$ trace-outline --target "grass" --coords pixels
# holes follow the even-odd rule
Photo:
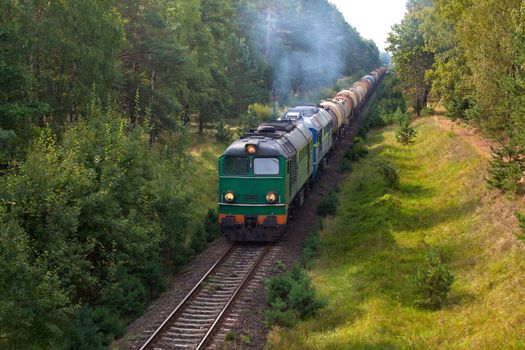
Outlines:
[[[194,134],[192,137],[192,143],[190,147],[192,157],[196,163],[194,174],[191,178],[189,186],[194,189],[196,197],[194,221],[196,226],[200,223],[207,213],[208,209],[217,207],[218,170],[218,158],[226,149],[228,145],[213,141],[213,138],[206,134],[202,135]]]
[[[440,129],[432,118],[418,119],[414,124],[418,134],[415,145],[406,148],[396,142],[392,127],[372,132],[369,138],[370,156],[354,165],[354,172],[347,176],[342,187],[337,215],[324,224],[320,254],[311,275],[320,295],[330,302],[314,320],[302,322],[290,329],[274,328],[268,338],[267,349],[524,349],[525,343],[525,249],[512,235],[516,227],[501,216],[503,211],[511,211],[499,197],[489,194],[485,184],[486,161],[461,139]],[[417,306],[415,275],[429,251],[439,255],[455,277],[445,308],[437,311],[425,310]],[[397,170],[401,180],[397,189],[390,188],[369,163],[371,157],[386,158]]]

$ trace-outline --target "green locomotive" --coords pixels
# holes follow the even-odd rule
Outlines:
[[[283,234],[287,224],[289,211],[303,202],[306,188],[313,178],[313,154],[312,133],[303,124],[286,121],[274,121],[261,124],[254,132],[243,136],[240,140],[234,142],[219,159],[219,220],[221,232],[230,240],[241,241],[273,241]]]

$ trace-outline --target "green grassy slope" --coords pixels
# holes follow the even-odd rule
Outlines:
[[[311,275],[318,290],[328,301],[328,305],[315,319],[301,323],[291,329],[274,329],[269,336],[268,349],[522,349],[525,345],[525,251],[511,234],[515,229],[510,218],[501,214],[510,210],[507,201],[487,192],[484,180],[486,161],[461,139],[439,128],[431,118],[415,121],[418,136],[416,144],[409,149],[396,142],[391,128],[372,132],[369,139],[371,155],[358,163],[344,182],[337,216],[325,224],[321,254]],[[438,252],[455,277],[446,307],[438,311],[423,310],[416,306],[414,274],[429,249]],[[398,190],[387,189],[383,181],[367,163],[370,157],[385,157],[398,168],[401,182]]]
[[[192,143],[190,147],[191,154],[196,164],[194,174],[190,180],[189,186],[194,189],[196,195],[195,214],[195,218],[196,222],[200,222],[210,208],[217,209],[218,170],[217,169],[219,156],[225,151],[228,145],[216,142],[211,139],[209,135],[200,136],[196,134],[192,136]]]

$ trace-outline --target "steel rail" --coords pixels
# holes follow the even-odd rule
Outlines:
[[[230,255],[236,246],[234,243],[230,247],[205,274],[194,287],[170,314],[165,320],[150,337],[139,350],[146,350],[153,342],[159,334],[164,331],[164,329],[171,321],[175,315],[179,313],[182,308],[186,303],[201,286],[204,280]]]
[[[239,285],[234,292],[231,297],[218,316],[204,337],[195,350],[200,350],[204,348],[211,340],[216,327],[217,327],[233,302],[237,296],[243,289],[246,284],[250,279],[262,260],[268,253],[273,245],[272,243],[269,243],[264,249],[261,253]]]

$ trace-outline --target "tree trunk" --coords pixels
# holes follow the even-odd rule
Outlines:
[[[202,116],[199,116],[199,129],[198,131],[199,135],[202,135],[204,131],[204,120]]]

